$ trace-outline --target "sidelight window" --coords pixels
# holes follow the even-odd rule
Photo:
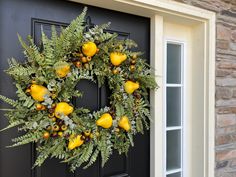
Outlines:
[[[184,81],[183,77],[184,67],[184,44],[182,43],[171,41],[166,41],[166,51],[165,74],[165,104],[164,108],[165,118],[165,131],[164,135],[165,145],[164,149],[165,151],[165,177],[184,177],[183,165],[184,163],[183,158],[184,128],[183,103],[184,99],[183,95]]]

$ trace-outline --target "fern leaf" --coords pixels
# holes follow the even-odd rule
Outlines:
[[[27,58],[31,58],[30,59],[35,61],[36,62],[41,66],[44,66],[44,59],[43,55],[41,55],[37,46],[36,45],[32,45],[28,46],[23,40],[21,36],[18,34],[17,33],[18,37],[18,38],[22,46],[25,50],[24,54],[25,54]]]
[[[14,107],[17,107],[18,106],[18,102],[12,99],[6,97],[2,95],[0,95],[0,100],[1,100],[10,105]]]
[[[95,160],[96,161],[99,154],[99,150],[97,149],[96,149],[91,156],[90,159],[89,163],[85,166],[84,165],[83,169],[86,169],[93,164],[94,164]]]
[[[12,128],[25,123],[23,120],[17,120],[19,121],[15,121],[10,124],[6,127],[0,130],[0,132],[4,131],[8,129]]]
[[[19,84],[16,84],[17,90],[16,92],[18,97],[19,97],[19,100],[24,101],[23,106],[26,107],[30,108],[35,102],[32,98],[26,95],[25,92],[24,92]]]
[[[24,135],[23,135],[12,140],[12,141],[17,143],[14,144],[6,147],[14,147],[30,143],[35,142],[36,142],[41,138],[41,134],[37,133],[28,133]]]

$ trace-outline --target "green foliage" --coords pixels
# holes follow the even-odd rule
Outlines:
[[[37,46],[31,43],[31,45],[29,46],[23,41],[22,37],[18,34],[18,38],[22,46],[25,50],[24,52],[25,56],[30,60],[27,61],[31,61],[29,62],[33,61],[40,66],[44,66],[46,64],[44,63],[45,61],[44,57],[41,53],[40,55],[39,48]],[[32,40],[31,37],[30,40]]]
[[[41,138],[42,134],[39,132],[31,133],[32,132],[28,133],[19,137],[13,139],[12,141],[16,143],[10,146],[7,147],[13,147],[22,145],[34,142],[36,142]]]
[[[128,137],[127,138],[126,134],[119,134],[119,136],[114,136],[113,139],[114,145],[114,149],[118,150],[119,154],[125,153],[127,155],[130,145],[130,141]]]
[[[17,62],[14,58],[8,60],[9,66],[8,70],[6,70],[6,74],[7,73],[12,77],[19,82],[24,83],[29,83],[30,79],[30,75],[31,75],[37,72],[37,69],[31,66],[27,65],[22,65]]]
[[[128,154],[130,146],[134,146],[133,138],[136,133],[142,133],[149,128],[149,123],[150,115],[148,97],[149,90],[157,88],[155,78],[151,73],[150,68],[142,57],[142,53],[132,51],[138,45],[131,39],[119,40],[116,33],[111,34],[107,29],[111,23],[104,24],[100,26],[95,26],[87,30],[84,20],[86,14],[87,8],[85,8],[79,17],[73,20],[68,27],[62,28],[60,32],[55,26],[51,26],[51,39],[42,30],[41,37],[42,44],[40,47],[36,46],[31,36],[28,36],[28,42],[24,42],[21,36],[17,35],[24,50],[24,53],[27,59],[26,63],[19,63],[13,58],[9,60],[9,67],[6,71],[15,81],[17,100],[13,100],[4,96],[0,95],[0,99],[13,107],[13,109],[8,109],[5,115],[10,124],[3,130],[18,126],[18,130],[24,132],[25,134],[12,140],[14,143],[11,147],[32,143],[37,143],[37,149],[38,155],[36,160],[34,166],[41,166],[47,158],[57,158],[70,165],[72,171],[81,166],[87,168],[95,162],[100,154],[102,167],[109,159],[115,148],[120,153]],[[81,80],[88,80],[101,86],[106,86],[110,89],[109,106],[93,112],[85,108],[79,108],[74,98],[80,97],[84,94],[76,88]],[[107,129],[96,125],[96,121],[105,113],[109,113],[113,119],[113,123],[111,127]],[[65,102],[74,108],[70,114],[58,111],[63,114],[56,118],[55,111],[58,103]],[[120,53],[126,56],[126,60],[122,62],[119,66],[112,66],[110,59],[110,52]],[[89,58],[84,54],[83,47],[86,42],[93,42],[97,47],[95,55]],[[81,134],[82,145],[71,150],[67,147],[71,136],[75,136]],[[139,83],[140,87],[131,94],[126,93],[124,85],[127,80]],[[127,116],[130,129],[128,132],[119,127],[119,121],[122,116]],[[69,70],[64,77],[56,74],[59,67],[63,71],[63,66],[70,66]],[[42,99],[34,98],[32,88],[33,84],[42,87],[45,92],[40,89],[34,92]],[[135,69],[130,69],[132,64]],[[87,60],[83,62],[83,57]]]
[[[27,96],[19,84],[16,84],[17,90],[16,92],[18,97],[21,102],[22,100],[22,106],[29,108],[32,107],[32,106],[35,102],[31,97]]]
[[[4,131],[11,128],[18,126],[25,123],[23,120],[17,120],[13,122],[6,127],[0,130],[0,132],[3,131]]]
[[[18,102],[12,99],[6,97],[2,95],[0,95],[0,99],[10,105],[14,107],[17,107],[18,106]]]
[[[103,131],[104,135],[102,136],[101,136],[98,142],[98,149],[99,149],[101,153],[102,165],[101,163],[102,167],[103,167],[107,161],[108,161],[110,156],[112,153],[112,149],[113,145],[111,141],[110,140],[110,135],[104,132]]]
[[[48,141],[48,142],[43,145],[44,146],[40,146],[37,148],[38,154],[38,155],[35,161],[34,166],[34,167],[39,166],[41,166],[45,160],[49,157],[51,153],[55,152],[55,148],[56,150],[57,146],[59,143],[54,143],[57,145],[53,145],[55,144],[51,141]]]
[[[96,161],[99,154],[99,150],[97,149],[95,149],[95,150],[91,156],[89,162],[85,167],[84,165],[84,169],[88,168],[90,166],[96,162],[94,161]]]

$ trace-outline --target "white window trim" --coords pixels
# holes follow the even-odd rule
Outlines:
[[[163,80],[162,76],[163,70],[163,39],[163,18],[177,18],[187,22],[188,23],[199,23],[204,29],[204,44],[205,48],[204,53],[204,89],[204,131],[204,177],[214,177],[215,152],[214,150],[215,146],[214,142],[215,138],[215,68],[215,13],[200,8],[168,0],[95,0],[69,0],[90,5],[109,9],[151,18],[151,65],[156,68],[155,74],[157,75],[157,83],[161,86],[157,91],[151,92],[151,97],[152,115],[154,119],[154,122],[151,126],[151,168],[150,166],[151,173],[151,177],[162,177],[163,166],[162,161],[163,147],[161,147],[159,143],[164,141],[157,135],[163,132],[163,124],[160,123],[163,117],[162,112],[163,109],[161,101],[163,97],[163,88],[162,90]]]

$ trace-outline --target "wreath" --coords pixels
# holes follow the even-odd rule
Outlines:
[[[19,99],[15,100],[0,95],[0,99],[14,107],[10,109],[5,109],[9,125],[4,130],[17,126],[19,130],[25,133],[11,141],[15,142],[9,147],[13,147],[30,143],[37,143],[37,157],[34,166],[40,166],[48,157],[61,159],[61,161],[69,164],[72,171],[81,166],[87,168],[95,162],[100,153],[103,167],[115,148],[120,153],[127,153],[130,147],[134,145],[133,140],[133,136],[138,133],[144,133],[144,130],[149,128],[149,119],[150,115],[148,97],[149,90],[157,88],[157,84],[149,66],[142,57],[142,53],[132,51],[131,49],[138,46],[131,39],[119,40],[116,34],[112,34],[106,31],[110,24],[92,27],[88,31],[84,21],[87,9],[85,8],[82,13],[65,28],[61,28],[61,33],[58,35],[55,26],[51,26],[51,36],[49,39],[42,30],[41,45],[37,47],[30,35],[26,44],[18,34],[20,43],[24,49],[24,53],[27,59],[25,63],[19,63],[13,58],[9,60],[9,68],[5,71],[14,79],[17,90],[16,93]],[[105,107],[97,111],[92,112],[88,109],[82,107],[78,108],[72,103],[73,98],[82,96],[82,94],[76,87],[80,80],[85,79],[94,82],[98,82],[99,87],[105,84],[111,91],[109,107]]]

